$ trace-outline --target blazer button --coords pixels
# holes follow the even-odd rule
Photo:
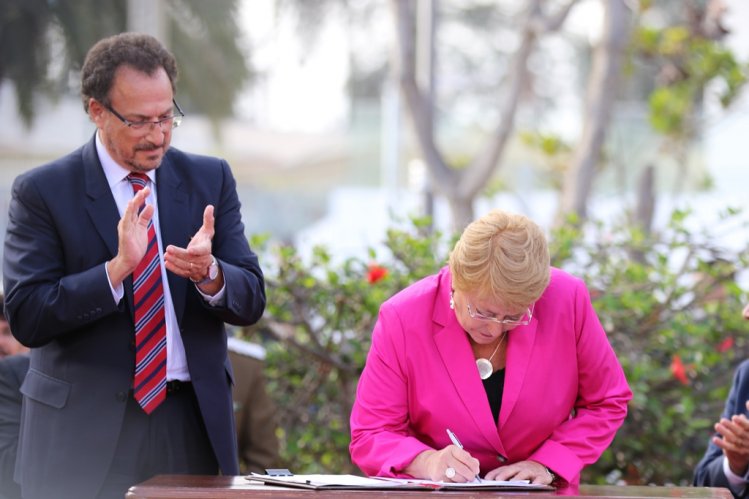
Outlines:
[[[501,455],[497,455],[497,460],[502,463],[503,463],[507,461],[507,458]]]
[[[127,392],[125,392],[121,391],[116,394],[116,397],[117,401],[121,402],[125,402],[127,399]]]

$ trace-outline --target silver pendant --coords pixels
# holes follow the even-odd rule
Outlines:
[[[490,361],[484,358],[480,358],[476,360],[476,363],[479,373],[481,379],[484,380],[488,379],[493,373],[493,367]]]

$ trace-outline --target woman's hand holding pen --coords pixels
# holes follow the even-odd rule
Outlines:
[[[408,467],[402,471],[417,478],[427,479],[435,481],[444,481],[460,483],[473,481],[478,473],[480,468],[478,460],[474,458],[466,451],[455,445],[450,445],[440,450],[428,450],[417,455]]]
[[[501,481],[506,480],[528,480],[534,484],[548,485],[553,482],[554,477],[543,464],[531,460],[527,460],[499,467],[487,473],[484,479]]]

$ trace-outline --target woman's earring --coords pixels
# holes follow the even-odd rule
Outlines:
[[[455,307],[453,295],[453,292],[451,291],[449,306],[451,310],[454,310]]]

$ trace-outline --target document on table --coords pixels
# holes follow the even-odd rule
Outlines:
[[[353,475],[318,474],[275,476],[252,473],[245,477],[249,480],[261,481],[265,484],[299,488],[323,490],[327,489],[346,490],[366,489],[373,490],[407,489],[412,490],[491,490],[526,490],[530,491],[539,490],[555,490],[553,486],[532,484],[527,481],[509,481],[475,480],[471,482],[463,483],[397,478],[373,477],[361,477]]]
[[[358,476],[345,474],[340,475],[334,474],[316,474],[284,475],[268,475],[253,473],[245,477],[249,480],[260,481],[268,485],[276,485],[288,487],[323,490],[327,489],[344,490],[368,489],[373,490],[386,490],[402,488],[417,490],[428,490],[422,485],[402,483]]]
[[[483,479],[477,479],[470,482],[466,482],[460,483],[413,479],[377,477],[381,480],[420,485],[435,490],[463,490],[467,489],[474,490],[525,490],[532,491],[536,490],[545,491],[551,491],[555,490],[554,486],[533,484],[526,480],[499,481]]]

